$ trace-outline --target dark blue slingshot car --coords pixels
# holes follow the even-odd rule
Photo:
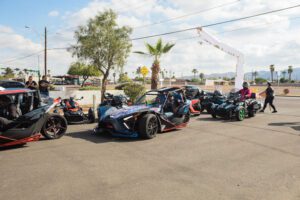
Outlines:
[[[122,137],[140,137],[146,139],[150,139],[156,136],[157,132],[163,132],[179,128],[185,127],[189,121],[190,117],[189,108],[189,104],[186,99],[183,90],[177,87],[172,87],[168,88],[163,88],[146,92],[143,96],[141,96],[133,106],[114,107],[110,105],[98,106],[98,125],[95,130],[95,132],[108,132],[115,136]]]

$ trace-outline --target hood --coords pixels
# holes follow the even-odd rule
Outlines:
[[[159,110],[159,107],[153,107],[145,105],[135,105],[131,106],[125,107],[118,109],[114,107],[110,107],[107,109],[101,109],[101,106],[100,108],[100,112],[102,112],[101,117],[102,118],[107,117],[105,116],[110,116],[110,118],[115,118],[113,119],[119,118],[125,116],[126,116],[139,112],[143,111],[152,110],[156,112],[160,111]],[[104,114],[103,112],[104,110]]]

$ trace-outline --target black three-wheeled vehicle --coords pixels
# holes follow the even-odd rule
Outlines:
[[[225,102],[219,105],[220,104],[213,104],[211,107],[211,114],[213,118],[220,117],[226,119],[236,119],[239,121],[241,121],[245,119],[245,117],[254,117],[256,113],[261,107],[261,103],[256,100],[256,94],[252,93],[250,98],[243,100],[242,101],[241,96],[239,93],[235,92],[231,92],[228,96]]]
[[[41,133],[45,137],[49,139],[56,139],[62,137],[65,133],[67,129],[67,123],[64,117],[59,115],[53,114],[48,113],[55,105],[59,103],[59,99],[55,99],[44,105],[41,101],[40,96],[38,91],[26,89],[8,89],[0,88],[0,147],[5,147],[9,146],[22,145],[26,144],[27,142],[36,141],[41,137]]]

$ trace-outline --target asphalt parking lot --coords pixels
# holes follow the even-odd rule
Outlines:
[[[193,118],[187,128],[158,135],[155,139],[147,140],[120,139],[107,136],[93,135],[91,131],[95,125],[70,125],[67,135],[57,141],[43,140],[38,142],[30,143],[25,147],[0,151],[0,199],[6,200],[15,199],[126,199],[152,199],[206,199],[235,199],[239,200],[250,199],[266,199],[279,200],[300,199],[300,98],[291,98],[277,98],[276,103],[280,113],[274,114],[269,113],[259,114],[254,118],[247,119],[242,122],[215,120],[208,115],[203,114],[198,118]]]

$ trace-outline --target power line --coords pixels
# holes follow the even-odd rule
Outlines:
[[[180,19],[195,15],[197,15],[201,13],[205,12],[219,8],[221,8],[229,5],[234,4],[241,1],[242,0],[238,0],[236,1],[230,2],[223,4],[222,4],[212,7],[204,9],[202,9],[202,10],[187,14],[164,20],[159,21],[152,23],[147,24],[135,27],[132,28],[135,29],[143,28],[164,23],[171,22],[169,21],[174,21]]]
[[[258,27],[264,25],[271,25],[277,22],[281,22],[286,20],[276,20],[276,21],[264,23],[250,26],[248,26],[240,28],[233,29],[226,31],[224,31],[216,33],[218,35],[227,33],[234,32],[242,30],[246,30],[254,27]],[[192,36],[190,37],[180,38],[172,41],[170,42],[175,42],[180,41],[194,39],[199,38],[199,36]],[[295,20],[300,19],[300,16],[297,17],[289,18],[289,20]]]
[[[248,16],[234,19],[230,20],[223,21],[214,23],[201,26],[201,27],[205,28],[206,27],[210,27],[219,25],[223,24],[230,23],[246,19],[252,18],[269,14],[279,12],[286,10],[292,9],[295,8],[300,7],[300,4],[297,5],[288,7],[280,9],[270,11]],[[133,38],[132,41],[144,39],[150,38],[167,35],[183,32],[184,32],[197,29],[199,26],[195,27],[193,27],[185,29],[181,29],[181,30],[174,31],[158,34],[151,35],[147,36],[137,37],[139,38]]]
[[[37,55],[38,55],[44,51],[45,50],[41,50],[35,53],[20,57],[13,58],[10,60],[4,62],[1,64],[7,64],[18,60],[22,60],[27,58],[30,57]]]
[[[275,10],[270,11],[253,15],[248,16],[230,20],[219,22],[202,26],[203,27],[209,27],[227,23],[229,23],[242,20],[264,15],[268,14],[282,11],[287,10],[298,7],[300,7],[300,4],[293,6]],[[183,32],[195,29],[199,27],[194,27],[186,29],[176,31],[159,34],[148,36],[137,38],[133,38],[132,41],[138,40],[155,37],[159,36],[172,34],[176,33]],[[3,63],[1,64],[5,64],[10,63],[17,60],[21,60],[32,56],[40,54],[43,50],[40,51],[26,56],[14,58]],[[248,28],[251,28],[249,27],[245,27],[243,28],[235,29],[218,33],[219,34],[225,33],[227,32],[231,32]],[[69,48],[67,47],[61,47],[59,48],[50,48],[46,50],[64,50]],[[193,37],[185,38],[176,40],[176,41],[196,38],[199,36],[195,36]],[[291,18],[293,19],[300,18],[300,17],[294,17],[296,18]]]

